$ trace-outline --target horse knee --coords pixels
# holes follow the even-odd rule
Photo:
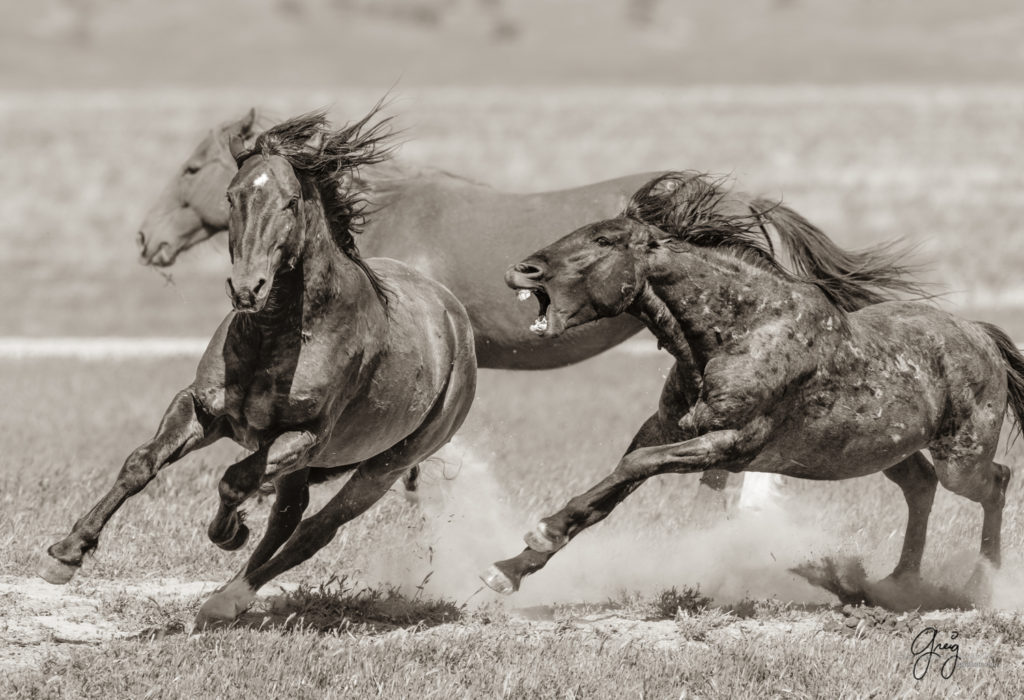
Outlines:
[[[149,482],[154,477],[160,466],[157,462],[157,456],[149,446],[142,446],[133,451],[126,460],[117,478],[121,486],[133,493],[139,490]]]
[[[1010,476],[1009,469],[997,463],[987,465],[978,465],[973,468],[966,466],[944,466],[939,472],[939,480],[945,488],[961,496],[989,507],[1002,507],[1005,500],[1005,492]]]
[[[218,492],[220,499],[223,504],[231,504],[236,506],[243,502],[248,494],[245,491],[245,489],[240,487],[228,479],[226,475],[218,482]]]

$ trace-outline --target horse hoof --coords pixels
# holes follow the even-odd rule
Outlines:
[[[190,634],[197,634],[206,631],[210,631],[229,626],[233,621],[233,619],[218,617],[214,615],[208,614],[200,610],[195,619]]]
[[[44,555],[37,567],[37,574],[46,581],[52,584],[61,585],[68,583],[73,577],[80,567],[64,563],[48,555]]]
[[[541,521],[535,528],[524,536],[524,540],[528,547],[532,550],[543,553],[551,553],[556,551],[565,545],[567,538],[563,537],[557,538],[551,536],[546,525]]]
[[[480,576],[481,579],[487,587],[496,592],[503,595],[510,595],[518,590],[518,584],[514,581],[496,566],[492,565]]]
[[[239,549],[246,543],[249,536],[249,529],[244,523],[240,523],[232,537],[225,541],[218,541],[214,540],[215,544],[222,549],[228,551],[233,551]]]

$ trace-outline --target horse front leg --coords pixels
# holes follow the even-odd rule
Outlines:
[[[510,593],[518,589],[522,576],[538,571],[552,555],[582,531],[606,518],[615,507],[647,479],[662,473],[692,473],[714,468],[734,468],[750,461],[760,449],[767,434],[767,423],[759,420],[740,430],[718,430],[678,443],[640,448],[626,454],[612,473],[587,491],[571,499],[563,509],[539,522],[535,529],[524,536],[528,547],[516,557],[496,563],[483,577],[485,583],[498,592]]]
[[[50,583],[59,584],[67,583],[81,566],[85,554],[95,548],[102,530],[110,518],[126,500],[146,486],[162,468],[176,461],[189,452],[220,437],[214,418],[203,411],[197,402],[192,386],[177,394],[166,411],[154,437],[133,451],[126,460],[111,489],[87,514],[79,519],[68,536],[48,548],[46,557],[38,566],[38,574]]]
[[[545,565],[554,552],[538,551],[528,547],[515,557],[495,563],[479,576],[490,589],[506,594],[510,594],[518,589],[524,577],[537,571]],[[666,434],[672,431],[675,427],[666,425],[659,412],[652,415],[645,421],[625,451],[624,456],[637,449],[654,445],[663,444],[667,441]],[[614,506],[626,498],[633,489],[623,487],[614,495]]]
[[[274,440],[228,468],[225,472],[218,486],[220,505],[208,528],[209,540],[223,549],[230,551],[240,548],[247,541],[249,530],[238,511],[238,507],[258,491],[261,483],[284,477],[297,470],[304,470],[306,461],[317,440],[313,433],[306,431],[289,431],[278,436]]]
[[[380,499],[408,468],[408,462],[397,466],[391,464],[388,454],[384,453],[365,462],[359,467],[336,495],[316,514],[300,522],[290,537],[273,557],[255,568],[249,568],[211,596],[202,606],[196,618],[195,629],[201,629],[210,624],[232,620],[251,605],[259,589],[276,576],[307,560],[332,540],[341,526],[362,513]]]

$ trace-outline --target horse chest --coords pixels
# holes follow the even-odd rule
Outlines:
[[[228,377],[222,389],[211,393],[208,403],[215,414],[228,416],[244,431],[264,431],[270,429],[283,429],[315,422],[329,402],[333,373],[330,368],[320,367],[300,354],[294,359],[272,362],[262,358],[256,369]]]

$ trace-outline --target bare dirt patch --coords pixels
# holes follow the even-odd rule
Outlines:
[[[3,576],[0,580],[0,669],[30,665],[48,652],[72,645],[94,645],[109,640],[138,634],[145,627],[144,623],[116,614],[116,602],[125,595],[149,602],[158,608],[166,605],[187,603],[215,589],[218,584],[211,582],[189,582],[162,580],[131,582],[91,581],[56,587],[38,578]]]

